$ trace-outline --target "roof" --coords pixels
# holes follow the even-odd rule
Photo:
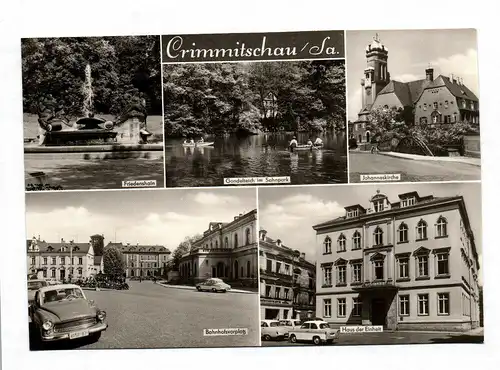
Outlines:
[[[51,285],[44,287],[40,288],[39,291],[43,293],[47,291],[63,289],[77,288],[81,289],[79,288],[81,287],[75,284],[58,284],[56,285]]]
[[[55,243],[48,242],[36,240],[36,246],[38,247],[38,251],[42,253],[53,252],[69,254],[71,253],[76,254],[88,254],[90,247],[90,243],[73,243],[69,242]],[[31,240],[27,240],[27,251],[30,252],[36,252],[29,249],[33,241]],[[64,252],[60,249],[64,247],[68,248]],[[70,250],[72,246],[72,251]]]
[[[383,88],[377,96],[385,94],[394,93],[399,99],[403,106],[411,106],[417,101],[421,94],[424,89],[429,83],[426,79],[417,80],[408,82],[403,82],[392,80]]]
[[[164,253],[169,254],[171,253],[169,249],[161,245],[149,245],[133,244],[129,244],[117,243],[109,242],[105,248],[115,248],[119,250],[124,253],[150,252],[155,253]]]
[[[477,102],[478,100],[477,96],[466,86],[462,84],[458,84],[456,80],[452,81],[451,82],[450,78],[442,75],[440,75],[426,88],[433,88],[445,86],[455,97],[471,100]]]

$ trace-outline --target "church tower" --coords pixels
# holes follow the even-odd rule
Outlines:
[[[362,79],[361,84],[363,88],[363,108],[374,103],[375,99],[378,94],[390,81],[390,75],[387,68],[388,52],[387,48],[382,44],[377,33],[371,44],[369,44],[366,48],[367,67],[364,71],[364,79]]]

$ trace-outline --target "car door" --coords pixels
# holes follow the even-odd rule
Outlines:
[[[310,327],[308,330],[308,339],[312,340],[313,337],[319,334],[319,329],[316,323],[312,323],[311,322]]]
[[[307,338],[308,332],[310,328],[310,324],[309,323],[305,323],[298,329],[297,330],[297,339],[300,340],[306,340]]]
[[[206,280],[202,282],[200,288],[201,286],[201,290],[208,290],[210,289],[209,284],[210,284],[210,280]]]
[[[261,336],[263,336],[269,332],[268,325],[266,322],[261,322]]]

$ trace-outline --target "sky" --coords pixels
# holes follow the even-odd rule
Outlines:
[[[379,38],[388,50],[388,71],[391,75],[391,79],[405,82],[425,78],[425,70],[430,64],[434,69],[434,78],[441,74],[447,76],[453,74],[462,78],[465,84],[478,96],[477,40],[475,29],[463,29],[461,30],[416,30],[408,31],[404,30],[394,31],[348,31],[346,45],[348,104],[348,119],[355,122],[357,115],[361,108],[361,81],[366,64],[365,47],[371,43],[375,34],[379,33]]]
[[[315,232],[311,227],[322,222],[328,221],[345,214],[344,207],[357,204],[370,208],[369,200],[379,190],[388,197],[390,202],[399,201],[398,194],[416,190],[420,196],[432,195],[437,196],[463,196],[471,225],[475,238],[481,265],[482,244],[481,231],[481,195],[479,183],[441,183],[439,184],[403,184],[391,185],[383,184],[375,185],[321,186],[297,187],[267,187],[259,188],[259,226],[267,231],[267,236],[273,239],[281,239],[284,245],[305,253],[306,259],[315,262],[316,258]]]
[[[151,244],[162,245],[173,251],[186,236],[190,236],[204,232],[211,221],[229,222],[241,213],[246,213],[257,208],[255,188],[224,188],[203,190],[191,189],[145,190],[75,192],[28,193],[26,197],[27,201],[26,222],[28,239],[40,236],[43,241],[57,242],[61,239],[88,242],[92,234],[104,234],[106,244],[111,241],[115,241],[115,232],[117,242],[151,245]]]

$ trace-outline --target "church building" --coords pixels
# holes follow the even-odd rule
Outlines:
[[[479,125],[479,102],[477,97],[463,82],[461,78],[453,75],[447,76],[434,76],[434,70],[430,65],[425,71],[425,78],[407,82],[391,80],[388,65],[388,50],[376,34],[373,40],[365,49],[367,64],[361,83],[362,89],[362,108],[358,115],[357,121],[353,122],[350,129],[351,137],[355,138],[358,143],[369,143],[371,139],[371,134],[368,126],[371,109],[382,108],[392,108],[411,109],[413,113],[413,123],[434,125],[441,124],[453,124],[457,122],[468,122],[475,125]]]

